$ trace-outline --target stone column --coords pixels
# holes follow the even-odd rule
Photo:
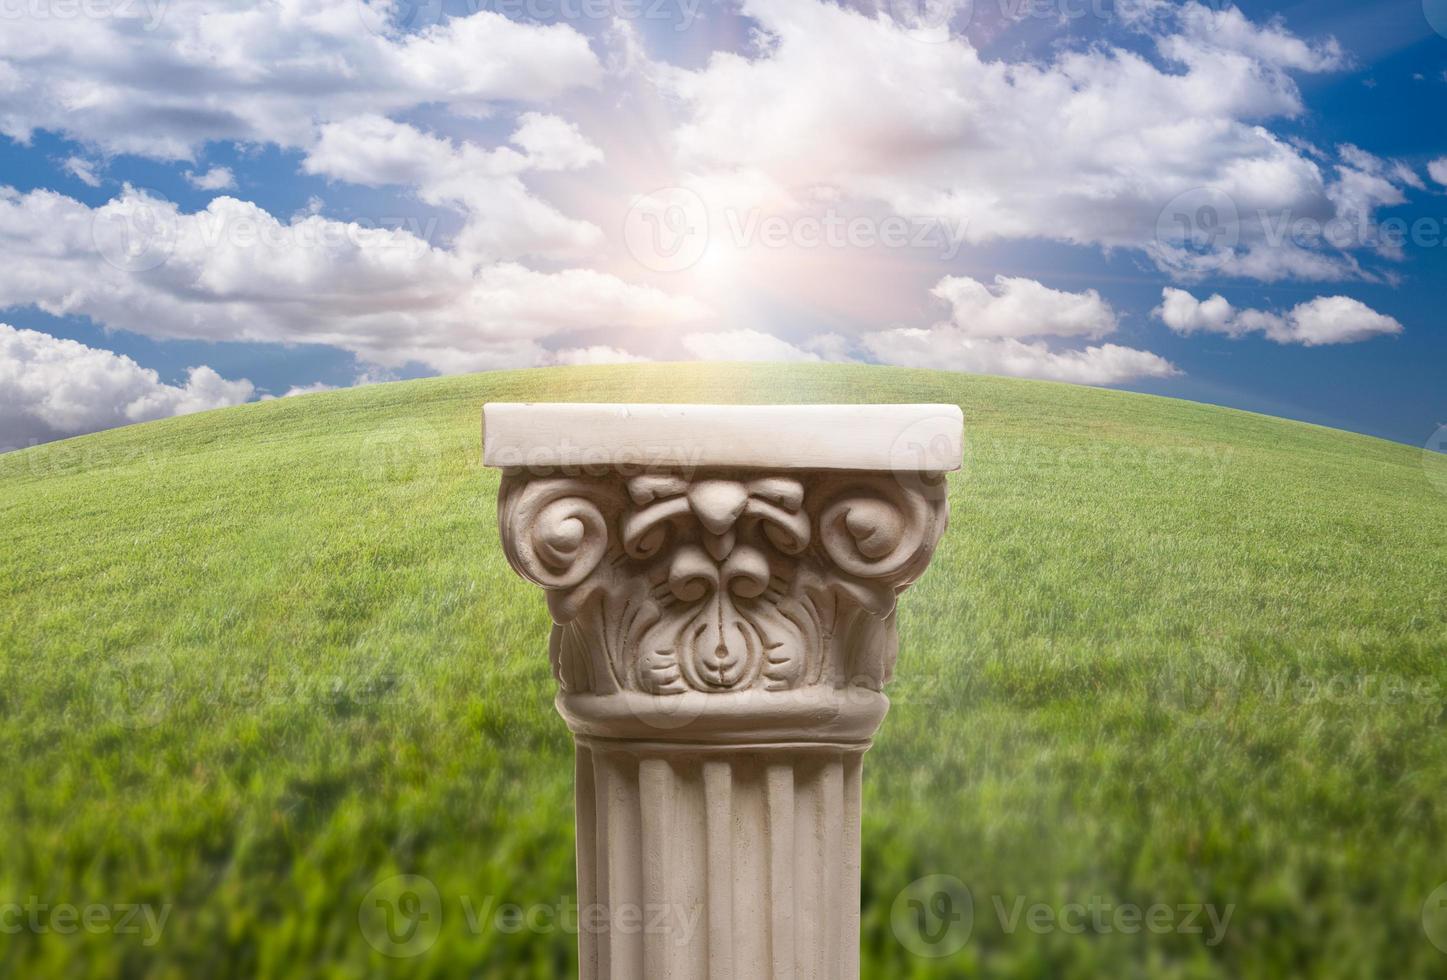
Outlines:
[[[581,976],[586,980],[836,980],[858,977],[861,761],[889,705],[884,693],[897,653],[895,598],[924,571],[947,524],[943,474],[960,466],[962,417],[956,406],[738,406],[491,404],[485,407],[485,465],[503,468],[497,518],[506,555],[516,572],[544,589],[554,624],[548,649],[559,689],[555,705],[574,735]]]

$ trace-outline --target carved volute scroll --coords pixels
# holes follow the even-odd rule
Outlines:
[[[768,472],[706,469],[691,475],[655,471],[629,476],[534,476],[525,472],[504,474],[498,515],[507,557],[518,573],[545,589],[555,626],[551,646],[556,677],[568,693],[634,691],[659,695],[862,685],[878,691],[892,670],[895,597],[923,572],[948,521],[942,496],[886,473]]]

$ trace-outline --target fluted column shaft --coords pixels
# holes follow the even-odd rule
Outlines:
[[[628,978],[836,980],[858,976],[859,801],[862,746],[813,746],[804,752],[796,748],[642,745],[580,738],[577,748],[577,818],[580,904],[597,904],[609,930],[585,930],[580,947],[580,975],[587,980],[622,980]]]

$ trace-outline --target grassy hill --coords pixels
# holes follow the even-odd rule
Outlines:
[[[1197,404],[1065,385],[866,367],[665,365],[512,372],[392,384],[275,401],[117,430],[0,457],[0,919],[7,903],[170,907],[163,927],[64,931],[53,918],[0,936],[0,972],[15,975],[554,977],[572,969],[574,937],[562,929],[500,931],[488,909],[557,903],[572,892],[571,745],[551,706],[543,596],[506,569],[494,529],[496,474],[480,469],[480,407],[487,400],[674,401],[935,401],[960,403],[967,417],[967,469],[951,478],[952,525],[933,568],[904,601],[896,702],[865,767],[863,966],[867,977],[1342,977],[1430,975],[1447,965],[1423,932],[1423,903],[1447,874],[1447,499],[1425,476],[1420,452],[1384,441]],[[890,905],[908,883],[932,873],[959,877],[975,899],[971,940],[950,959],[911,955],[891,930]],[[443,910],[439,939],[423,957],[391,960],[369,946],[358,911],[374,884],[403,872],[435,882]],[[1073,903],[1232,907],[1225,935],[1121,926],[1033,929],[1015,909]]]

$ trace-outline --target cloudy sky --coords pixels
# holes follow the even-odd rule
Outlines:
[[[0,0],[0,449],[259,398],[390,379],[515,367],[674,359],[852,360],[1115,386],[1249,408],[1423,444],[1447,417],[1447,0],[1303,0],[1290,6],[1156,0],[394,0]]]

